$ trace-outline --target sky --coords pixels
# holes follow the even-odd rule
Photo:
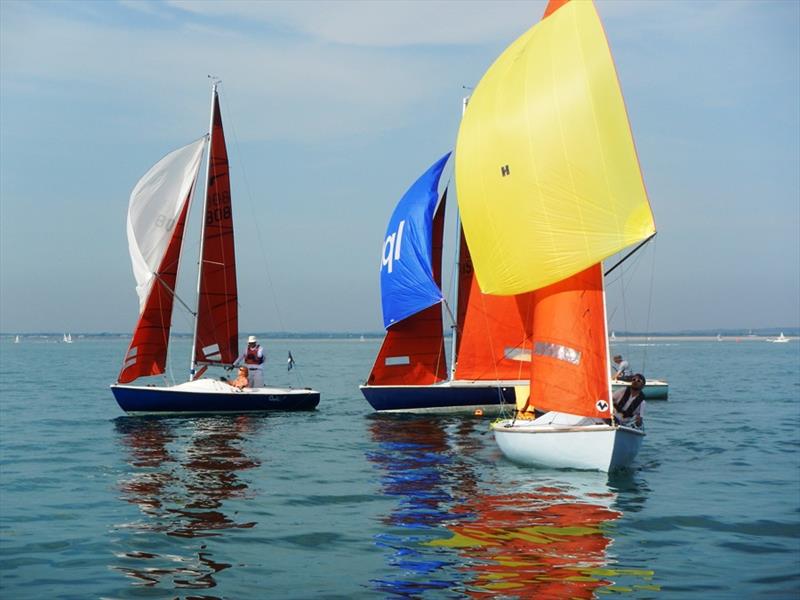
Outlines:
[[[0,332],[129,332],[135,324],[138,309],[125,232],[128,197],[137,180],[166,153],[203,135],[208,128],[209,74],[221,78],[221,105],[231,163],[242,331],[381,331],[379,256],[388,220],[397,201],[420,174],[455,145],[463,98],[504,48],[541,18],[545,1],[390,2],[198,2],[186,1],[28,2],[0,1]],[[611,330],[663,331],[800,326],[800,3],[794,0],[596,1],[612,49],[658,231],[658,237],[607,282]],[[180,279],[178,293],[191,299],[195,273]],[[189,332],[189,316],[176,310],[175,329]],[[182,264],[191,270],[197,248],[189,243]],[[445,267],[445,292],[452,288],[451,267]]]

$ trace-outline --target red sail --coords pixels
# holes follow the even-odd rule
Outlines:
[[[534,346],[531,367],[531,404],[541,410],[563,412],[585,416],[609,418],[610,397],[602,265],[598,264],[567,279],[534,292],[535,304],[533,319]]]
[[[158,269],[149,295],[139,318],[118,379],[118,383],[129,383],[140,377],[163,374],[165,368],[171,323],[175,287],[184,229],[191,193],[191,189],[185,200],[171,238]]]
[[[447,369],[443,333],[442,309],[440,304],[436,304],[420,312],[391,326],[388,330],[367,382],[368,385],[426,385],[445,380],[447,376]],[[441,270],[444,223],[444,214],[447,192],[445,191],[434,216],[432,227],[432,268],[434,280],[441,288]]]
[[[471,257],[462,231],[460,243],[457,320],[458,324],[457,359],[455,378],[461,380],[525,380],[529,376],[531,345],[532,292],[513,296],[497,296],[482,294],[473,270]]]
[[[238,356],[238,318],[236,274],[233,226],[228,159],[218,98],[215,92],[214,99],[206,205],[203,248],[199,289],[195,359],[199,363],[232,363]]]

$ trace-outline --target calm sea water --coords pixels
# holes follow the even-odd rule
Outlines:
[[[114,379],[128,339],[79,339],[71,345],[26,338],[20,345],[0,339],[0,591],[5,598],[593,598],[611,594],[634,598],[796,598],[800,596],[800,342],[770,344],[760,341],[681,341],[642,346],[615,344],[637,368],[646,360],[647,374],[670,381],[670,400],[647,405],[647,437],[633,472],[617,475],[522,468],[505,460],[496,448],[484,418],[375,416],[356,387],[366,376],[378,347],[378,341],[267,341],[271,382],[312,386],[323,392],[320,409],[312,413],[192,418],[133,418],[123,416],[106,386]],[[303,378],[301,382],[285,372],[286,349],[291,349]],[[188,356],[185,341],[176,345],[178,377]]]

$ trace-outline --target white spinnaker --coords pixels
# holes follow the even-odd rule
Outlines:
[[[202,155],[206,142],[206,136],[168,154],[152,167],[138,182],[131,193],[128,212],[127,233],[130,256],[142,312],[158,269],[170,241],[177,219],[198,175]]]

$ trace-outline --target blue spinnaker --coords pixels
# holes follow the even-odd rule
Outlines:
[[[409,189],[401,199],[390,219],[382,249],[381,264],[381,287],[384,327],[388,329],[392,325],[441,301],[442,292],[434,280],[432,269],[432,221],[438,198],[438,183],[445,165],[451,153],[448,152],[425,172]]]

